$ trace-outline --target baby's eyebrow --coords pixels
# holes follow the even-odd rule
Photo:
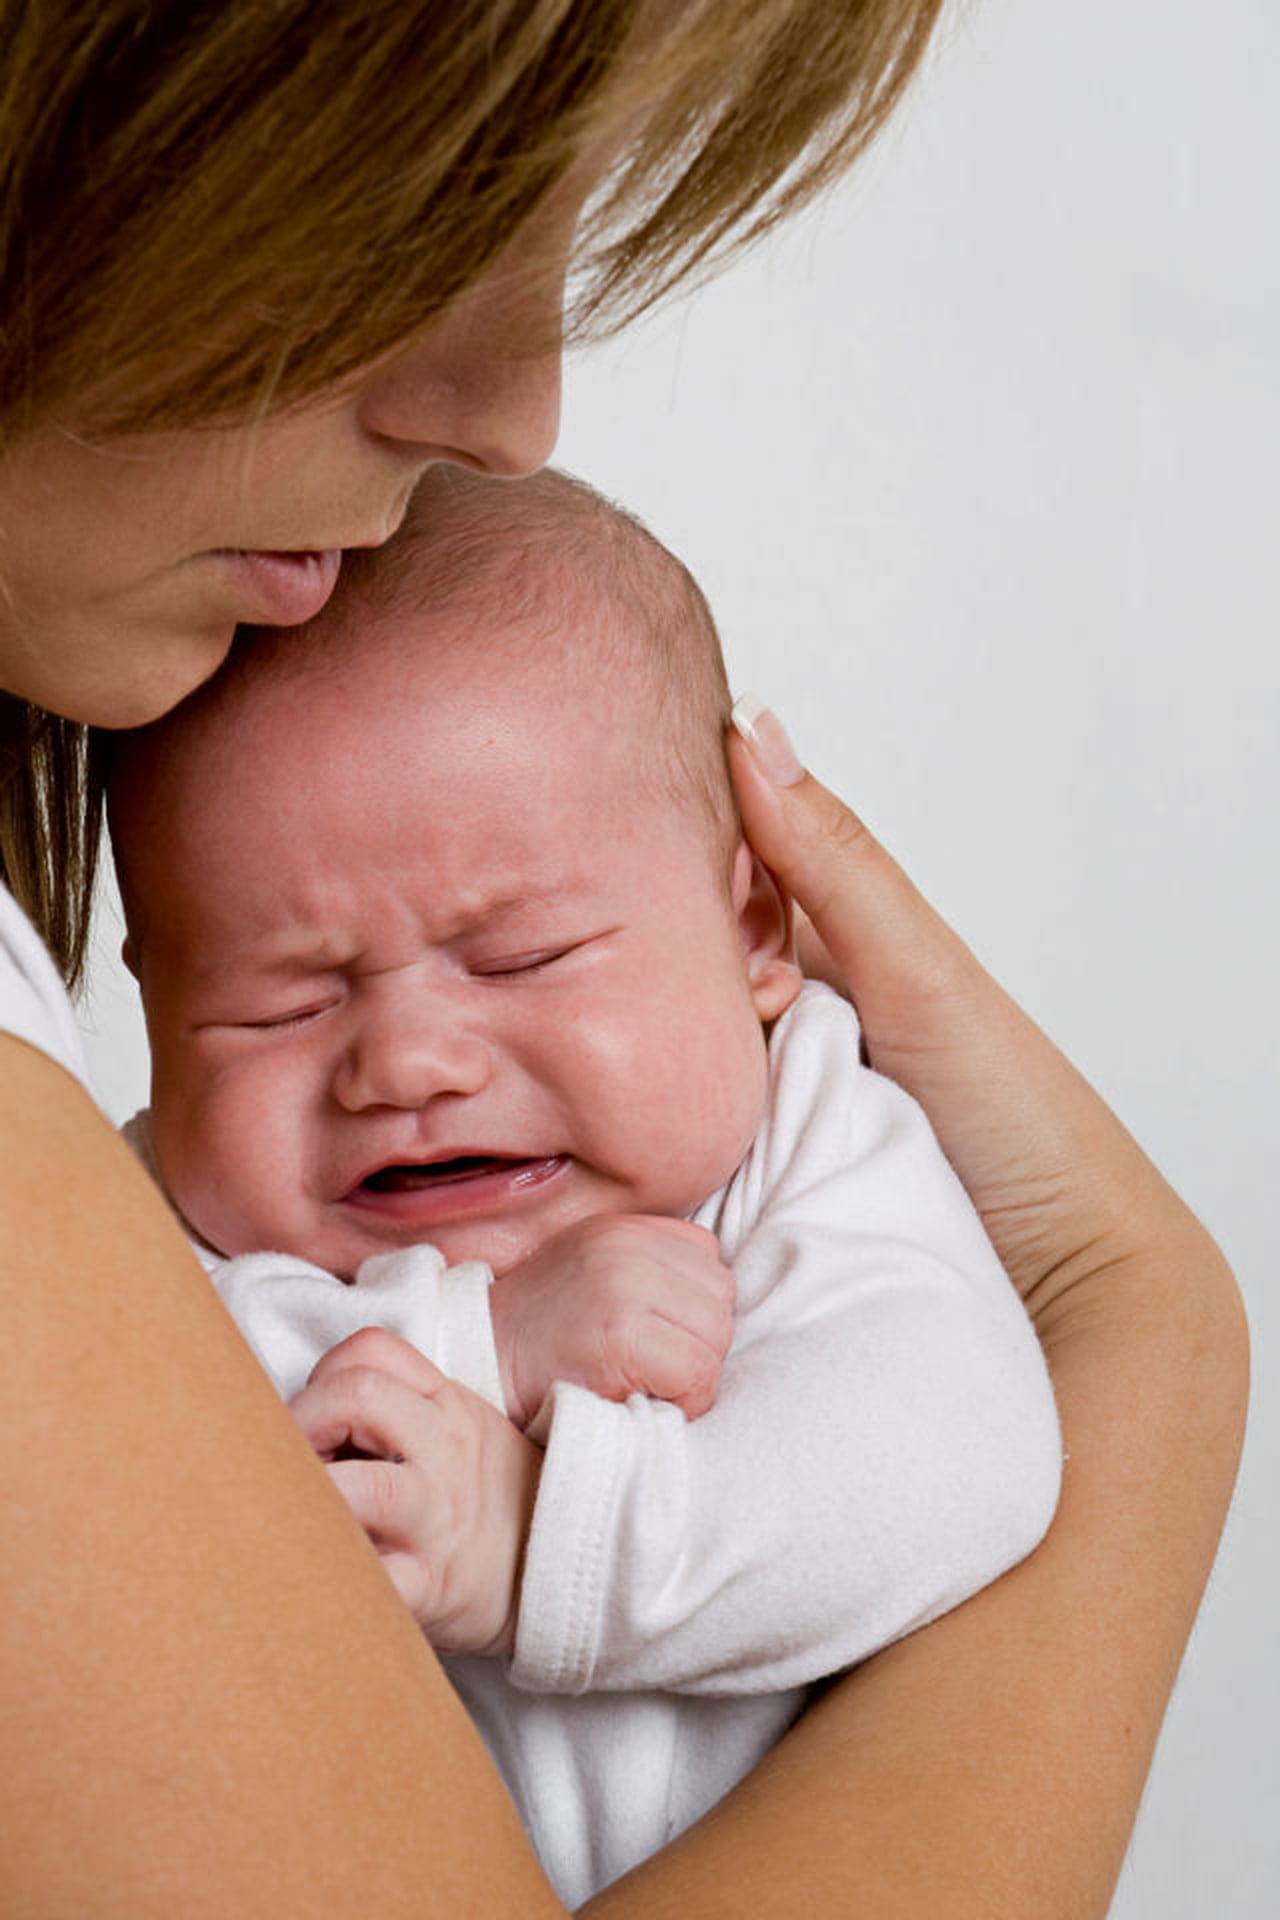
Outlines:
[[[202,980],[217,980],[229,975],[256,974],[283,974],[341,968],[359,954],[359,944],[318,932],[314,934],[300,932],[292,935],[269,935],[256,942],[250,937],[220,951],[210,951],[191,968],[192,975]]]
[[[287,932],[268,933],[256,940],[250,935],[230,950],[208,954],[197,972],[205,980],[240,974],[287,976],[341,970],[358,965],[368,948],[368,942],[356,932],[341,934],[330,929],[298,927]],[[566,877],[543,883],[502,886],[490,892],[479,892],[451,906],[436,925],[422,927],[422,938],[426,944],[443,944],[490,925],[517,922],[525,915],[585,901],[592,891],[590,880]]]
[[[538,910],[550,906],[570,904],[585,897],[590,890],[588,882],[565,878],[539,885],[523,885],[482,894],[467,902],[459,919],[469,925],[477,922],[512,917],[526,910]]]

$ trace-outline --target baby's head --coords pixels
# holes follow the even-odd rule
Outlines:
[[[348,561],[335,599],[308,628],[248,635],[216,678],[164,721],[119,741],[109,803],[129,929],[127,955],[140,981],[152,1048],[152,1138],[167,1189],[195,1231],[219,1251],[287,1250],[347,1276],[370,1254],[422,1240],[505,1271],[565,1225],[594,1213],[686,1214],[730,1175],[758,1127],[766,1091],[763,1023],[779,1015],[797,991],[784,904],[740,839],[722,752],[727,693],[714,626],[691,577],[645,530],[577,483],[551,473],[511,485],[443,468],[423,482],[405,528],[387,548]]]

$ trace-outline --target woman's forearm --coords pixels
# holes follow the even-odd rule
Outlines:
[[[1056,1297],[1042,1327],[1057,1390],[1068,1456],[1060,1511],[1045,1542],[1027,1562],[960,1609],[872,1661],[835,1687],[704,1825],[590,1905],[592,1915],[737,1915],[748,1895],[753,1915],[860,1914],[879,1920],[1098,1920],[1105,1914],[1132,1826],[1160,1722],[1216,1546],[1239,1453],[1247,1369],[1246,1340],[1235,1286],[1208,1238],[1174,1202],[1168,1239],[1120,1266],[1078,1273]]]

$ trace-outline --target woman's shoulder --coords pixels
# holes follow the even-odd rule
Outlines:
[[[10,1033],[48,1054],[87,1086],[88,1078],[82,1042],[71,1001],[49,954],[36,931],[2,883],[0,887],[0,1033]]]

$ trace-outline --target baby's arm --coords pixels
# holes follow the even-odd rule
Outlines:
[[[480,1261],[448,1267],[437,1250],[424,1244],[372,1257],[351,1284],[295,1256],[265,1252],[227,1258],[196,1249],[229,1310],[283,1397],[292,1400],[322,1356],[359,1329],[377,1327],[400,1336],[447,1374],[506,1412],[522,1429],[534,1417],[553,1381],[568,1380],[613,1400],[637,1392],[670,1401],[693,1419],[710,1407],[733,1332],[733,1279],[710,1232],[687,1222],[640,1215],[580,1220],[495,1282]]]
[[[489,1309],[490,1270],[477,1261],[448,1267],[438,1250],[421,1244],[366,1260],[352,1284],[294,1255],[264,1252],[225,1258],[197,1249],[225,1305],[283,1398],[293,1400],[324,1356],[363,1328],[379,1328],[400,1337],[452,1379],[460,1381],[502,1411],[504,1395]]]
[[[856,1028],[848,1009],[809,997],[803,1026],[784,1030],[780,1106],[730,1192],[721,1229],[735,1253],[740,1322],[713,1410],[690,1426],[671,1408],[636,1398],[611,1406],[573,1387],[557,1387],[543,1423],[548,1448],[526,1558],[512,1679],[532,1691],[656,1688],[711,1692],[776,1691],[849,1665],[956,1604],[1026,1555],[1048,1525],[1056,1500],[1061,1456],[1051,1387],[1027,1318],[920,1112],[895,1086],[856,1066]]]
[[[583,1221],[565,1231],[498,1283],[477,1262],[449,1269],[434,1248],[415,1247],[367,1261],[352,1285],[291,1255],[259,1254],[204,1261],[219,1291],[378,1552],[388,1574],[433,1644],[442,1652],[507,1653],[513,1637],[516,1571],[524,1548],[542,1454],[519,1430],[541,1403],[553,1378],[582,1382],[596,1393],[621,1397],[633,1391],[667,1395],[693,1418],[711,1403],[732,1332],[732,1279],[708,1230],[672,1220],[621,1217]]]

